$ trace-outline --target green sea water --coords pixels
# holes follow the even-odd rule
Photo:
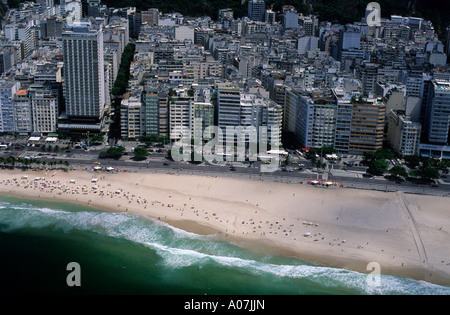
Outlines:
[[[187,232],[157,221],[126,213],[111,213],[71,204],[18,199],[10,197],[0,197],[0,276],[2,293],[17,294],[142,294],[159,295],[163,294],[194,295],[283,295],[402,294],[450,294],[450,288],[405,278],[383,275],[378,285],[369,285],[367,275],[347,270],[313,265],[295,259],[279,257],[245,249],[235,244],[220,241],[212,236],[203,236]],[[70,262],[77,262],[79,286],[69,286],[67,280],[74,269],[67,268]]]

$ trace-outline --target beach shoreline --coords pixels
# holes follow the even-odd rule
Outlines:
[[[91,171],[74,171],[52,170],[45,171],[19,170],[1,170],[0,194],[22,198],[74,203],[104,211],[132,213],[163,221],[179,229],[228,241],[258,252],[297,258],[303,261],[320,265],[370,273],[372,269],[367,269],[369,262],[380,264],[381,274],[391,274],[446,286],[450,285],[450,214],[447,197],[409,195],[398,192],[360,191],[338,187],[334,188],[318,188],[307,185],[268,182],[190,175],[135,173],[95,173]]]

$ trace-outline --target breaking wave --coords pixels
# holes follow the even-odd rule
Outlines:
[[[294,259],[259,255],[248,251],[234,244],[184,231],[161,222],[126,213],[114,213],[91,210],[64,210],[62,206],[58,208],[50,207],[41,207],[31,203],[24,202],[18,203],[0,202],[0,233],[12,233],[25,229],[44,229],[69,234],[75,231],[86,231],[103,236],[127,241],[141,246],[143,250],[156,254],[159,258],[156,268],[160,268],[165,274],[185,272],[187,277],[195,277],[192,270],[212,270],[214,275],[223,277],[224,274],[237,275],[242,279],[247,277],[261,279],[269,286],[265,292],[277,291],[277,286],[281,287],[290,294],[314,293],[339,294],[345,293],[358,294],[411,294],[416,295],[441,294],[450,295],[450,287],[441,286],[405,278],[381,274],[379,285],[375,286],[369,285],[366,274],[343,269],[312,265]],[[234,277],[230,276],[230,282]],[[214,284],[208,283],[208,287]]]

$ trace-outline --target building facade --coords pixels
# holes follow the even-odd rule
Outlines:
[[[218,84],[217,91],[217,105],[218,111],[217,113],[218,117],[218,127],[223,129],[227,126],[238,126],[240,123],[240,109],[241,111],[240,100],[241,100],[239,87],[236,86],[230,83],[225,83],[223,84]]]
[[[33,129],[34,132],[48,133],[52,133],[57,131],[58,105],[57,98],[48,91],[37,91],[33,93],[31,98]]]
[[[146,90],[142,94],[142,102],[145,109],[145,125],[144,134],[148,136],[151,135],[159,135],[159,104],[158,89],[155,87],[147,86]]]
[[[20,88],[20,83],[15,81],[7,80],[0,80],[0,132],[10,133],[14,133],[14,118],[13,103],[13,99],[17,92]]]
[[[387,139],[396,153],[402,156],[414,155],[419,153],[419,147],[421,131],[421,124],[416,122],[411,121],[410,117],[406,116],[404,111],[398,110],[391,110],[388,117],[388,124]]]
[[[248,3],[248,16],[251,20],[256,21],[264,21],[265,10],[265,1],[263,0],[249,0]]]
[[[144,107],[140,98],[135,96],[126,96],[121,103],[121,109],[120,113],[121,117],[121,136],[128,139],[137,139],[144,135],[145,125],[145,114]]]
[[[13,108],[14,112],[14,131],[20,134],[23,133],[32,133],[33,129],[32,113],[31,102],[29,98],[28,91],[27,89],[21,89],[16,92],[13,102],[14,102]]]
[[[72,124],[60,126],[63,128],[79,130],[83,131],[92,129],[96,130],[100,130],[104,113],[105,99],[105,90],[103,44],[103,35],[102,30],[91,30],[89,23],[79,23],[74,25],[63,33],[64,74],[65,86],[65,97],[66,113]]]
[[[450,82],[437,80],[432,80],[432,85],[429,90],[429,94],[427,100],[427,113],[426,115],[427,119],[426,123],[427,129],[427,139],[429,143],[441,145],[450,145],[450,139],[449,135],[450,131]]]
[[[379,99],[367,99],[360,103],[358,102],[353,102],[352,111],[351,129],[349,143],[349,153],[362,154],[365,152],[373,152],[382,148],[384,136],[385,118],[386,105]]]

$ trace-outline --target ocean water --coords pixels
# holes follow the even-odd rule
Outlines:
[[[235,244],[220,241],[211,236],[203,236],[187,232],[157,221],[126,213],[109,213],[77,205],[18,199],[2,196],[0,200],[0,266],[1,292],[11,294],[122,294],[235,295],[356,295],[379,294],[385,295],[406,294],[422,295],[437,294],[450,294],[450,288],[405,278],[382,275],[378,285],[370,285],[365,274],[347,270],[314,265],[291,258],[268,256],[261,252],[247,250]],[[72,261],[79,265],[76,276],[80,286],[68,286],[67,278],[74,279],[73,269],[67,267]]]

